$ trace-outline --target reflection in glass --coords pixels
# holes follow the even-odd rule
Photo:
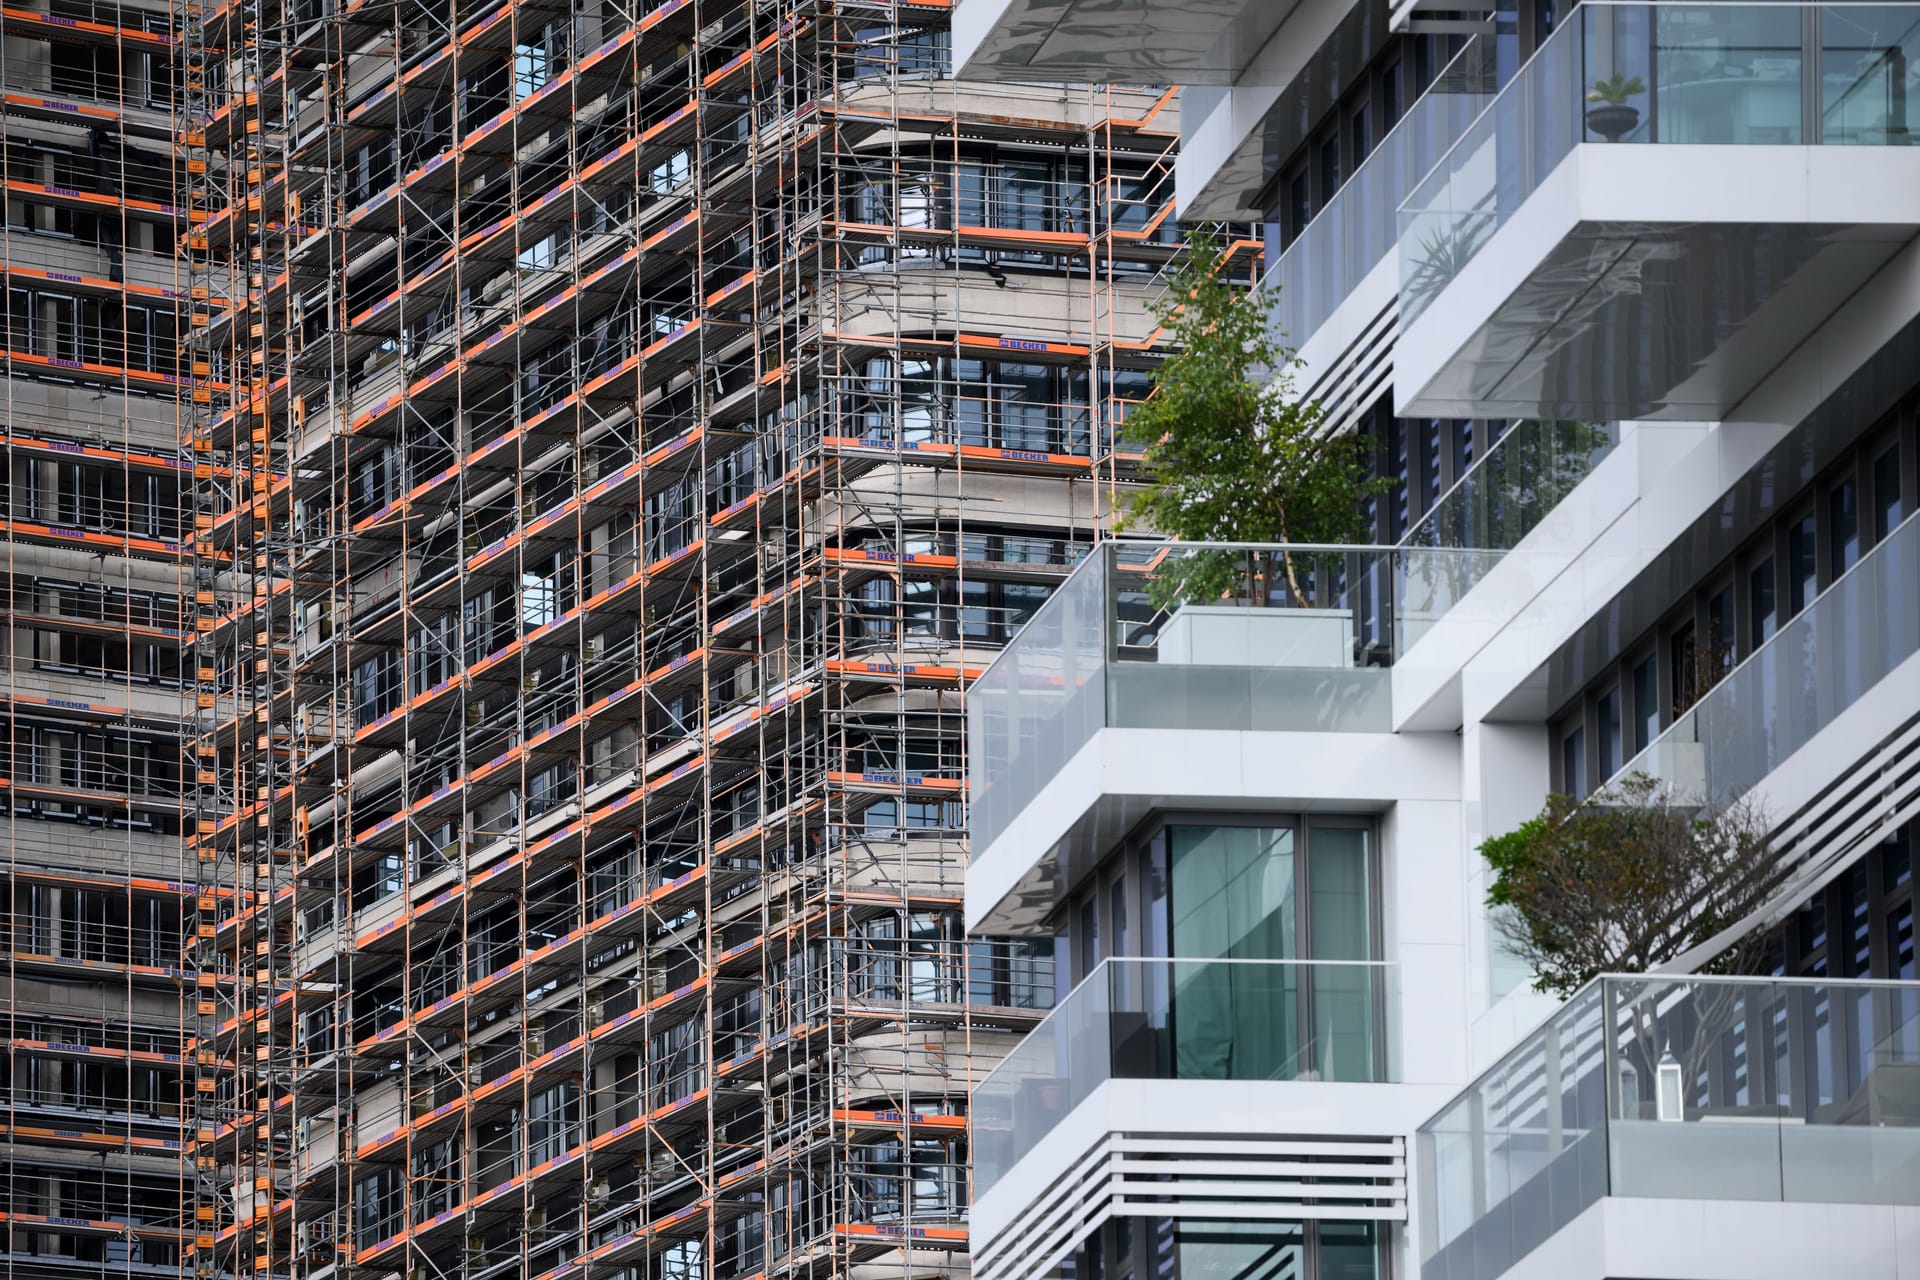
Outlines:
[[[1294,832],[1286,828],[1234,827],[1174,827],[1170,831],[1174,955],[1181,958],[1288,959],[1296,957]],[[1176,1075],[1187,1078],[1279,1078],[1293,1070],[1299,1046],[1297,981],[1293,968],[1250,965],[1188,965],[1175,969],[1172,1017]]]
[[[1301,1225],[1292,1223],[1244,1223],[1197,1221],[1181,1222],[1177,1229],[1177,1274],[1180,1280],[1241,1280],[1248,1277],[1266,1276],[1279,1277],[1303,1274],[1305,1249]]]
[[[1311,830],[1309,849],[1309,936],[1313,959],[1362,961],[1373,958],[1367,828],[1316,824]],[[1315,966],[1311,999],[1313,1015],[1312,1059],[1307,1069],[1330,1081],[1366,1079],[1375,1057],[1374,1030],[1373,969],[1357,965]]]
[[[1920,13],[1910,6],[1881,5],[1827,6],[1820,9],[1820,57],[1822,141],[1830,145],[1912,145],[1908,122],[1908,102],[1913,89],[1911,55],[1920,41]]]
[[[1657,142],[1794,145],[1801,141],[1802,9],[1787,5],[1658,5],[1652,62],[1657,71],[1650,105]]]

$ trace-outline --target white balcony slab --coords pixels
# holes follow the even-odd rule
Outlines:
[[[971,932],[998,935],[1035,932],[1079,877],[1151,813],[1185,810],[1377,812],[1404,800],[1459,800],[1458,740],[1454,734],[1322,733],[1317,732],[1107,728],[1098,730],[986,847],[977,850],[966,874],[967,926]]]

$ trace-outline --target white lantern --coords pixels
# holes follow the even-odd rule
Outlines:
[[[1660,1121],[1680,1121],[1684,1119],[1684,1096],[1682,1068],[1669,1047],[1664,1053],[1656,1071],[1656,1115]]]

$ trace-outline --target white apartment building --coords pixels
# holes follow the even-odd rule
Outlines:
[[[1115,542],[1081,567],[968,695],[972,839],[965,921],[972,932],[1054,939],[1058,1006],[973,1092],[972,1254],[981,1278],[1181,1276],[1289,1280],[1743,1280],[1920,1277],[1920,984],[1915,984],[1913,865],[1920,759],[1920,152],[1906,146],[1920,4],[1524,3],[1462,9],[1380,1],[959,0],[953,54],[962,77],[995,82],[1181,83],[1180,216],[1263,222],[1273,316],[1338,428],[1368,433],[1389,488],[1374,504],[1375,544],[1336,552]],[[1632,770],[1710,806],[1746,799],[1766,816],[1785,881],[1744,930],[1765,935],[1771,973],[1740,981],[1694,974],[1700,953],[1655,976],[1603,978],[1564,1002],[1537,993],[1498,940],[1478,846],[1538,813],[1550,792],[1590,795]],[[1231,566],[1290,553],[1315,580],[1311,609],[1247,599]],[[1203,564],[1230,566],[1203,592],[1178,585]]]

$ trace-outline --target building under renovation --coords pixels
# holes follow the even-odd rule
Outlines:
[[[193,864],[182,839],[192,831],[182,727],[186,667],[183,536],[194,481],[180,437],[180,398],[193,375],[181,359],[181,303],[173,20],[163,6],[28,3],[0,10],[0,160],[4,160],[5,377],[0,380],[0,439],[6,449],[4,762],[6,939],[4,1114],[0,1114],[0,1265],[10,1277],[177,1276],[197,1236],[183,1103],[194,1083],[182,1053],[193,1001],[232,1005],[231,977],[211,973],[201,989],[183,952],[183,922],[195,904]],[[230,903],[233,883],[208,886],[210,899]]]
[[[178,193],[151,192],[163,298],[186,298],[177,456],[169,401],[152,519],[191,527],[153,552],[186,607],[155,679],[167,711],[188,707],[179,779],[170,737],[153,748],[170,827],[142,836],[175,884],[115,881],[117,900],[169,909],[151,970],[182,1007],[189,1107],[178,1134],[188,1185],[164,1205],[196,1276],[543,1277],[925,1276],[965,1270],[968,1089],[1054,1001],[1051,950],[963,938],[964,687],[1104,531],[1127,473],[1114,425],[1145,389],[1174,231],[1172,91],[961,86],[950,80],[946,5],[852,0],[227,0],[186,0],[157,58],[178,58],[173,146],[153,144]],[[28,830],[16,793],[14,857],[67,867],[99,855],[73,827]],[[132,231],[110,292],[136,342]],[[106,400],[102,432],[139,445],[133,401]],[[85,196],[140,218],[130,175]],[[139,11],[89,12],[123,40]],[[129,810],[124,796],[105,807],[116,848]],[[114,534],[115,565],[143,554],[139,538]],[[181,903],[190,959],[175,959]]]

